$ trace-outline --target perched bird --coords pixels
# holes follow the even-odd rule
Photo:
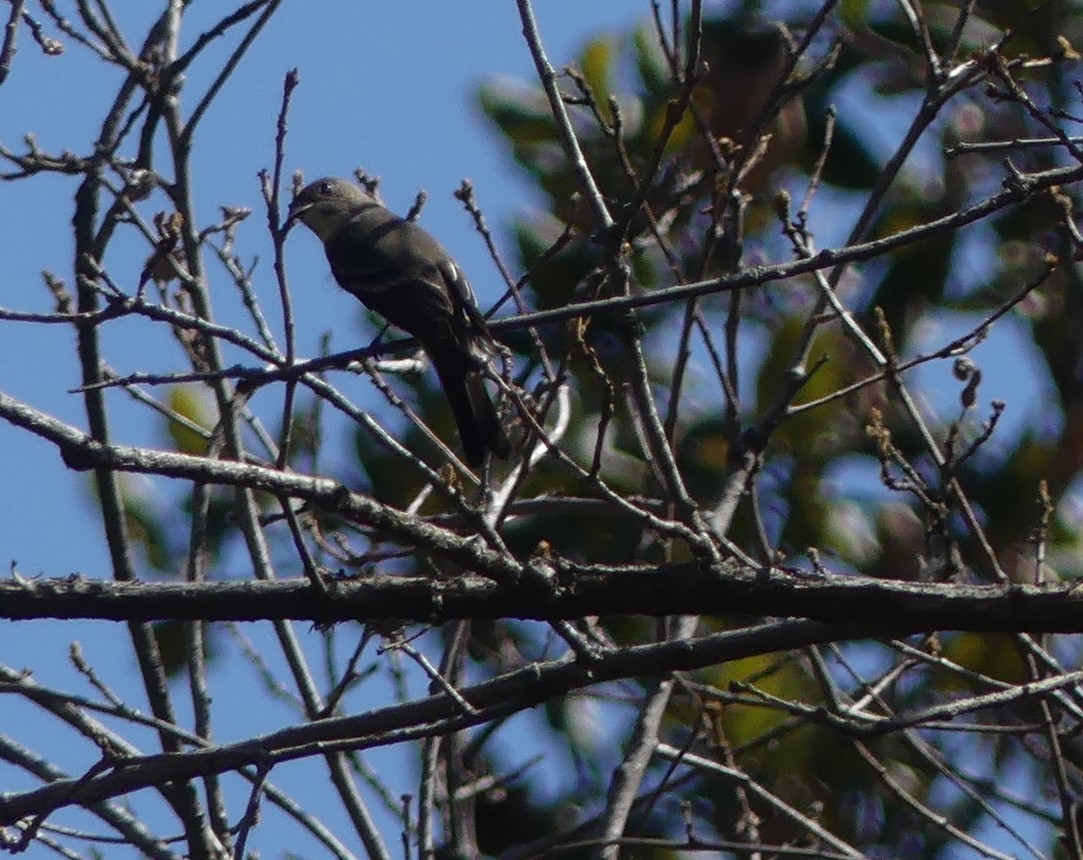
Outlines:
[[[467,279],[437,240],[415,223],[399,217],[378,203],[370,193],[352,182],[337,178],[323,178],[309,184],[291,202],[287,224],[299,219],[321,239],[335,281],[369,308],[417,339],[435,368],[449,402],[457,426],[466,460],[473,466],[481,466],[488,451],[502,459],[510,454],[510,445],[494,405],[485,386],[483,372],[492,354],[492,341]]]

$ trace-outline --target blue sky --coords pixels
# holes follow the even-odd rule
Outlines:
[[[444,243],[469,274],[482,303],[495,295],[497,275],[468,217],[451,194],[466,176],[473,180],[479,202],[499,240],[512,214],[530,210],[533,194],[477,109],[473,95],[480,82],[499,77],[532,78],[533,68],[513,3],[448,4],[321,3],[286,6],[270,23],[204,120],[193,160],[197,209],[206,224],[216,219],[219,204],[249,206],[256,211],[238,233],[238,249],[244,260],[259,258],[254,285],[273,326],[280,320],[256,173],[272,165],[274,129],[285,72],[296,66],[301,75],[290,118],[286,169],[307,175],[348,174],[358,165],[382,178],[382,192],[390,207],[405,212],[421,188],[429,194],[421,222]],[[87,508],[87,481],[66,471],[52,447],[12,428],[0,427],[9,481],[34,491],[0,498],[0,543],[24,574],[105,573],[107,566],[95,514]],[[24,37],[9,80],[0,90],[0,143],[20,152],[23,133],[32,132],[45,151],[86,151],[121,75],[74,44],[59,58],[46,58]],[[70,213],[75,182],[67,176],[0,186],[0,240],[5,266],[0,306],[29,310],[52,309],[39,274],[43,268],[70,279]],[[72,334],[67,328],[6,323],[0,343],[0,385],[4,391],[75,424],[84,424],[81,397],[67,393],[78,381]],[[332,331],[334,350],[357,346],[359,305],[333,285],[315,237],[297,230],[287,246],[301,354],[313,354],[322,332]],[[578,4],[553,0],[538,4],[539,25],[552,61],[560,67],[589,34],[630,25],[645,8],[616,0]],[[176,370],[184,360],[161,326],[122,320],[104,331],[105,355],[119,372]],[[116,391],[110,397],[117,440],[135,444],[161,444],[161,424]],[[132,235],[119,237],[105,263],[120,285],[133,290],[148,249]],[[1017,361],[1015,332],[1002,325],[974,355],[990,369],[985,386],[986,397],[1005,396],[991,390],[998,362]],[[214,260],[207,261],[217,319],[248,328],[249,323],[235,292]],[[234,41],[225,38],[189,73],[185,101],[189,110]],[[1028,413],[1027,393],[1041,399],[1040,386],[1013,386],[1011,404],[1001,429],[1006,432]],[[209,24],[215,4],[193,4],[184,44]],[[943,319],[930,330],[935,343],[971,322]],[[57,510],[69,514],[62,540],[41,541],[40,532],[54,528]],[[950,405],[958,393],[945,374],[944,384],[933,383],[931,397],[942,387]],[[167,205],[160,194],[141,207],[147,217]],[[826,218],[818,229],[844,228],[847,219]],[[122,21],[135,42],[146,27]],[[159,142],[159,163],[167,173],[164,142]]]
[[[260,258],[254,286],[277,333],[280,320],[256,172],[270,166],[284,74],[295,66],[301,72],[289,124],[287,171],[303,170],[308,177],[349,173],[358,166],[381,176],[388,205],[405,212],[421,188],[430,194],[421,222],[447,246],[470,275],[482,301],[495,293],[496,274],[468,217],[451,194],[465,177],[473,179],[480,204],[494,230],[531,205],[530,195],[474,104],[478,84],[495,76],[531,77],[533,69],[513,3],[346,3],[288,3],[268,26],[204,120],[193,161],[197,209],[206,224],[215,219],[221,204],[253,207],[254,215],[238,232],[238,251],[244,259]],[[0,425],[1,463],[8,491],[0,495],[0,556],[25,576],[111,575],[88,477],[67,471],[53,447],[7,425]],[[0,142],[18,152],[28,131],[44,151],[86,153],[121,74],[70,41],[61,57],[43,57],[24,31],[10,78],[0,90]],[[75,183],[70,177],[49,177],[0,185],[0,248],[5,262],[0,306],[23,310],[53,310],[39,273],[46,268],[71,282],[70,216]],[[67,662],[69,644],[76,640],[105,681],[142,709],[124,629],[111,623],[0,623],[0,663],[33,669],[36,682],[91,694]],[[79,382],[73,335],[67,328],[5,323],[0,341],[0,389],[77,426],[86,426],[81,397],[67,392]],[[287,247],[301,354],[314,354],[322,332],[332,331],[336,350],[357,346],[359,305],[334,287],[317,241],[305,231],[294,232]],[[213,680],[218,739],[241,738],[291,721],[290,711],[267,699],[241,658],[232,655],[215,663]],[[643,8],[615,0],[576,2],[539,2],[538,22],[554,64],[566,63],[583,39],[603,28],[627,26]],[[103,336],[107,360],[120,372],[178,370],[186,364],[166,329],[135,320],[110,326]],[[115,440],[129,444],[165,445],[161,422],[119,392],[109,394]],[[0,697],[0,722],[28,746],[47,753],[56,747],[48,720],[9,697]],[[123,288],[134,290],[148,248],[126,237],[115,243],[105,264]],[[207,260],[217,319],[251,329],[235,291],[215,261]],[[313,848],[269,810],[249,846],[274,854],[288,845],[306,852]],[[189,111],[235,40],[228,37],[190,71],[183,101]],[[377,751],[369,758],[373,767],[396,775],[394,789],[407,791],[414,780],[410,759],[395,751]],[[157,4],[117,4],[120,25],[137,46]],[[221,4],[195,3],[183,34],[185,47],[208,25]],[[242,631],[275,666],[281,659],[266,625],[247,625]],[[292,788],[310,786],[313,769],[291,764],[276,771],[271,779]],[[177,495],[160,483],[133,476],[127,479],[159,505],[172,504]],[[0,789],[9,790],[34,783],[0,763]],[[90,764],[76,743],[62,758],[74,772]],[[337,802],[320,805],[329,825],[346,833]],[[339,457],[348,457],[349,437],[345,428],[328,445]],[[317,660],[319,638],[302,624],[297,632]],[[364,404],[364,381],[343,379],[345,391]],[[167,206],[161,196],[142,204],[146,217]],[[165,141],[159,141],[159,169],[168,176]],[[273,428],[278,404],[265,399],[267,421]],[[519,722],[531,733],[537,727],[527,714]],[[178,707],[186,708],[187,693],[176,688]],[[250,575],[239,557],[235,576]],[[397,851],[397,829],[386,833]],[[411,694],[424,695],[420,681]]]
[[[287,4],[268,26],[205,119],[193,159],[197,209],[207,224],[216,219],[219,204],[253,207],[255,212],[238,233],[238,251],[247,261],[259,256],[254,286],[273,325],[280,320],[256,172],[272,165],[274,130],[285,72],[295,67],[301,72],[289,124],[287,171],[302,170],[307,177],[349,173],[358,165],[383,178],[382,191],[389,206],[405,212],[421,188],[430,194],[421,221],[436,234],[469,273],[482,301],[495,293],[496,274],[469,219],[452,195],[463,178],[471,178],[490,224],[497,232],[513,213],[530,209],[530,193],[476,107],[473,95],[479,83],[496,76],[530,77],[532,69],[513,4],[477,3],[460,4]],[[85,480],[66,471],[52,447],[11,428],[3,427],[5,470],[11,485],[34,490],[0,499],[0,544],[25,574],[105,573],[107,566]],[[75,44],[58,58],[44,58],[29,39],[23,37],[11,76],[0,92],[0,143],[19,152],[23,134],[33,132],[42,150],[86,152],[120,75]],[[53,309],[39,273],[45,268],[70,281],[71,258],[70,217],[75,182],[67,176],[0,185],[0,238],[5,264],[2,306],[43,312]],[[72,333],[65,328],[8,323],[0,340],[0,385],[5,391],[72,423],[84,425],[81,397],[67,393],[78,381]],[[288,263],[296,308],[299,352],[312,355],[322,332],[331,330],[337,350],[357,346],[359,305],[333,285],[317,242],[303,230],[295,232],[288,243]],[[613,2],[539,4],[538,21],[555,63],[565,62],[587,34],[633,21],[631,5]],[[126,320],[104,332],[106,357],[120,372],[176,370],[184,364],[162,327]],[[114,393],[116,439],[135,444],[162,442],[158,423]],[[122,287],[134,289],[147,247],[125,236],[114,245],[106,265]],[[208,260],[215,313],[221,321],[248,326],[237,296],[215,261]],[[184,99],[189,109],[218,64],[206,61],[191,70]],[[194,4],[185,44],[201,30],[215,4]],[[161,194],[142,205],[147,217],[167,206]],[[61,540],[41,540],[58,526],[56,511],[66,512]],[[168,175],[164,141],[158,143],[160,169]],[[221,39],[220,57],[235,42]]]

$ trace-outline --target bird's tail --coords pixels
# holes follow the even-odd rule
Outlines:
[[[432,360],[450,405],[458,430],[466,460],[472,466],[482,466],[487,450],[500,458],[507,458],[511,452],[511,446],[495,406],[486,388],[483,374],[473,367],[469,367],[459,356],[432,356]]]

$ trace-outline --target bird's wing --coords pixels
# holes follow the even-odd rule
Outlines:
[[[449,257],[445,256],[437,267],[439,275],[449,297],[454,315],[463,317],[471,327],[481,332],[485,332],[485,322],[477,306],[475,295],[469,282],[456,263]]]
[[[373,223],[358,223],[342,231],[325,246],[332,273],[339,284],[369,307],[387,318],[389,322],[409,332],[417,332],[416,320],[433,322],[451,317],[454,309],[438,273],[429,264],[427,272],[422,262],[426,243],[435,243],[426,233],[420,240],[414,227],[382,209],[375,214],[388,216]],[[415,260],[417,245],[410,241],[420,244],[421,257]]]

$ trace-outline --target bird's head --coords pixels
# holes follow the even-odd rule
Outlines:
[[[308,184],[294,198],[289,209],[287,226],[298,220],[310,228],[321,240],[327,241],[364,206],[375,203],[374,198],[362,188],[347,180],[339,178],[325,177]]]

